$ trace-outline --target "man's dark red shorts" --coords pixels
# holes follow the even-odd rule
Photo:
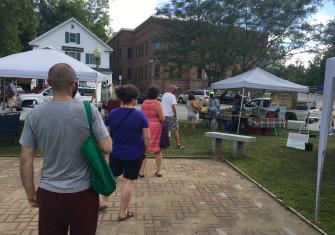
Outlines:
[[[39,231],[39,235],[67,235],[70,228],[70,235],[94,235],[96,232],[98,216],[99,201],[98,194],[91,189],[89,189],[75,193],[59,193],[51,192],[41,188],[38,188],[37,193],[37,197],[39,209],[39,221],[38,225]]]

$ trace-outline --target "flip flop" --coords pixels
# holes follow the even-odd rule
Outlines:
[[[127,209],[126,214],[127,215],[123,218],[119,217],[118,221],[119,220],[120,221],[124,221],[135,216],[135,212],[131,211],[133,210]]]
[[[144,178],[145,177],[144,173],[143,175],[139,174],[138,176],[141,178]]]
[[[155,175],[157,177],[162,177],[162,173],[160,173],[156,172]]]

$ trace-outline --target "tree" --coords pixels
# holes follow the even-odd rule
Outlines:
[[[0,14],[2,19],[0,22],[0,57],[8,55],[19,52],[22,50],[26,50],[29,48],[28,43],[36,34],[37,24],[37,19],[34,12],[31,0],[22,0],[18,1],[2,0],[0,4]]]
[[[239,73],[246,71],[255,66],[264,67],[287,58],[298,48],[302,48],[306,43],[314,38],[314,29],[307,21],[310,14],[315,13],[322,0],[299,0],[293,1],[271,0],[243,0],[239,1],[233,0],[171,0],[171,2],[157,9],[156,16],[162,18],[162,24],[167,28],[158,39],[168,45],[168,50],[164,48],[157,53],[158,58],[166,61],[201,67],[206,71],[208,76],[214,76],[215,80],[224,78],[227,70]]]
[[[39,30],[39,35],[49,30],[72,17],[76,18],[81,23],[95,34],[101,39],[106,42],[109,37],[111,32],[109,20],[109,7],[108,0],[34,0],[35,6],[37,10],[41,24]]]

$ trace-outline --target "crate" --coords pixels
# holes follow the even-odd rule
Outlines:
[[[224,128],[226,131],[233,132],[237,131],[237,124],[233,123],[225,122],[224,124]]]
[[[263,135],[263,131],[262,128],[258,128],[248,127],[247,132],[248,134],[255,135]]]

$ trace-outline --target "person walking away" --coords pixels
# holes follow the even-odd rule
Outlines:
[[[195,96],[194,95],[190,93],[188,97],[188,99],[186,103],[187,115],[186,125],[186,129],[187,131],[189,124],[190,126],[192,131],[192,135],[195,135],[195,131],[197,122],[197,116],[196,116],[198,111],[198,107],[196,104],[195,100]]]
[[[13,108],[17,106],[17,91],[14,85],[10,79],[6,79],[5,84],[5,96],[8,108]]]
[[[209,108],[211,120],[211,128],[212,130],[216,130],[217,128],[217,117],[219,110],[220,104],[219,100],[214,97],[214,94],[211,93],[210,95],[209,102]]]
[[[53,99],[49,102],[39,105],[30,112],[26,118],[20,141],[22,148],[20,163],[21,180],[26,193],[29,204],[33,207],[39,207],[38,231],[40,235],[68,235],[68,229],[70,234],[92,235],[96,233],[99,201],[97,193],[92,189],[91,180],[91,171],[89,163],[81,151],[81,147],[90,135],[90,129],[83,103],[72,99],[72,93],[75,88],[76,73],[68,64],[59,63],[50,68],[48,75],[48,82],[53,89]],[[108,153],[112,151],[112,141],[101,117],[97,110],[91,105],[93,120],[92,127],[94,136],[103,152]],[[33,164],[35,149],[39,149],[43,157],[40,183],[36,193],[34,182],[34,168]]]
[[[110,113],[113,109],[118,108],[121,106],[121,103],[119,99],[117,98],[115,90],[119,87],[116,86],[113,86],[111,93],[111,97],[108,101],[106,106],[107,112],[108,113]],[[99,195],[99,211],[103,211],[103,210],[107,209],[108,205],[108,198],[107,196]]]
[[[170,132],[172,131],[175,139],[177,149],[182,149],[185,147],[180,143],[179,130],[179,124],[177,116],[176,107],[177,103],[175,95],[177,90],[177,86],[173,84],[169,84],[168,91],[163,94],[162,99],[162,103],[164,115]]]
[[[150,130],[150,144],[148,152],[153,152],[155,156],[156,168],[155,176],[160,177],[162,176],[161,170],[162,160],[162,153],[160,147],[160,140],[162,129],[162,123],[165,119],[163,112],[162,104],[157,100],[159,93],[159,89],[153,86],[148,88],[148,98],[143,102],[141,110],[146,116],[148,118]],[[147,157],[145,157],[142,163],[142,165],[140,170],[139,177],[145,177],[145,169],[147,161]]]
[[[128,207],[131,197],[133,187],[135,180],[137,180],[141,166],[145,153],[148,149],[150,142],[150,133],[148,121],[143,112],[135,109],[136,100],[137,98],[138,90],[134,85],[129,84],[120,87],[116,90],[116,94],[121,103],[121,107],[115,109],[110,112],[106,121],[106,124],[109,128],[112,136],[113,144],[113,149],[110,155],[109,164],[114,176],[117,177],[122,175],[125,180],[124,186],[121,195],[121,199],[119,217],[119,221],[123,221],[132,217],[136,214],[131,210]]]

